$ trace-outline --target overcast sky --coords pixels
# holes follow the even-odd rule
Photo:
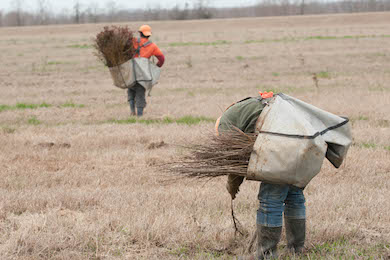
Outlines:
[[[178,4],[179,6],[183,6],[187,2],[191,5],[192,3],[200,1],[198,0],[79,0],[80,4],[85,8],[93,4],[97,4],[101,8],[105,8],[108,2],[114,2],[117,8],[127,9],[150,8],[156,7],[165,8],[171,8]],[[8,11],[15,9],[15,3],[19,1],[22,3],[22,9],[32,11],[36,10],[38,5],[37,3],[40,1],[45,1],[50,10],[54,12],[60,12],[65,9],[71,10],[76,0],[8,0],[0,0],[0,9]],[[205,3],[209,2],[209,6],[218,7],[234,7],[247,5],[251,5],[260,1],[256,0],[205,0]]]

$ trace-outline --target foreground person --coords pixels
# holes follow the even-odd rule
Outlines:
[[[287,245],[289,252],[299,254],[303,252],[306,234],[306,218],[305,197],[302,191],[308,184],[320,171],[325,157],[336,168],[340,167],[346,156],[352,141],[352,136],[348,118],[335,115],[300,100],[281,93],[274,96],[272,92],[268,93],[262,93],[257,97],[247,98],[236,103],[229,107],[218,120],[216,126],[217,134],[223,135],[230,131],[238,129],[245,133],[254,133],[255,138],[250,154],[245,174],[235,170],[240,176],[232,174],[228,175],[227,189],[233,199],[234,199],[244,178],[250,180],[261,181],[258,197],[260,204],[257,214],[257,248],[256,259],[263,259],[278,258],[277,246],[281,236],[283,221],[285,222]],[[240,161],[239,157],[231,160]],[[235,144],[236,148],[240,149],[239,145]]]
[[[260,204],[257,214],[257,248],[256,259],[273,258],[277,258],[277,245],[281,236],[284,216],[285,225],[286,229],[287,245],[290,250],[295,253],[302,253],[304,248],[306,225],[305,196],[304,198],[303,189],[294,186],[274,184],[262,182],[259,189],[258,197]],[[248,98],[238,102],[231,106],[225,111],[217,124],[218,131],[222,134],[232,128],[232,126],[237,128],[246,133],[255,133],[256,123],[264,107],[263,98],[272,97],[272,93],[265,93],[261,96]],[[227,184],[227,189],[231,195],[232,199],[234,199],[245,177],[231,174],[229,174]]]
[[[142,25],[139,29],[140,38],[133,40],[133,44],[136,51],[135,58],[139,57],[148,58],[155,56],[158,60],[157,66],[162,67],[164,63],[165,59],[164,55],[156,44],[149,41],[149,37],[152,35],[152,31],[150,25]],[[143,111],[146,105],[145,88],[140,84],[136,82],[136,85],[128,89],[128,101],[130,106],[131,116],[137,115],[139,117],[143,116]],[[137,113],[135,112],[137,107]]]

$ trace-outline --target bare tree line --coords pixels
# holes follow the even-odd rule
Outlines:
[[[210,7],[209,0],[190,0],[182,6],[177,5],[169,9],[158,6],[140,10],[122,10],[116,4],[114,0],[107,2],[105,7],[100,7],[95,1],[87,6],[83,6],[79,0],[75,0],[72,10],[55,13],[50,10],[50,5],[49,0],[37,0],[37,8],[35,11],[23,9],[24,0],[14,0],[12,10],[7,12],[0,9],[0,27],[5,26],[24,26],[37,25],[60,24],[99,23],[148,20],[180,20],[199,19],[222,18],[251,17],[274,16],[337,13],[369,12],[384,11],[390,11],[390,0],[342,0],[331,2],[327,2],[319,0],[312,0],[309,2],[306,0],[260,0],[257,5],[246,7],[222,8]]]

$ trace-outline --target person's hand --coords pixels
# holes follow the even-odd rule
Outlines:
[[[239,188],[245,177],[236,175],[230,174],[229,173],[227,182],[226,187],[231,196],[232,200],[234,200],[235,199],[238,192],[239,192]]]

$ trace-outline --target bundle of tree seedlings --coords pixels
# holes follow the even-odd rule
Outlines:
[[[232,128],[231,130],[222,132],[218,135],[211,134],[203,140],[202,144],[192,144],[183,147],[189,152],[186,155],[163,167],[169,172],[175,174],[180,177],[197,178],[210,178],[233,174],[242,176],[246,176],[250,157],[254,144],[256,140],[257,134],[253,133],[245,133],[236,128]]]
[[[111,67],[118,66],[133,58],[135,51],[133,44],[133,33],[127,26],[123,27],[115,26],[105,26],[101,32],[97,34],[93,41],[95,41],[93,45],[96,50],[95,54],[106,66]]]

